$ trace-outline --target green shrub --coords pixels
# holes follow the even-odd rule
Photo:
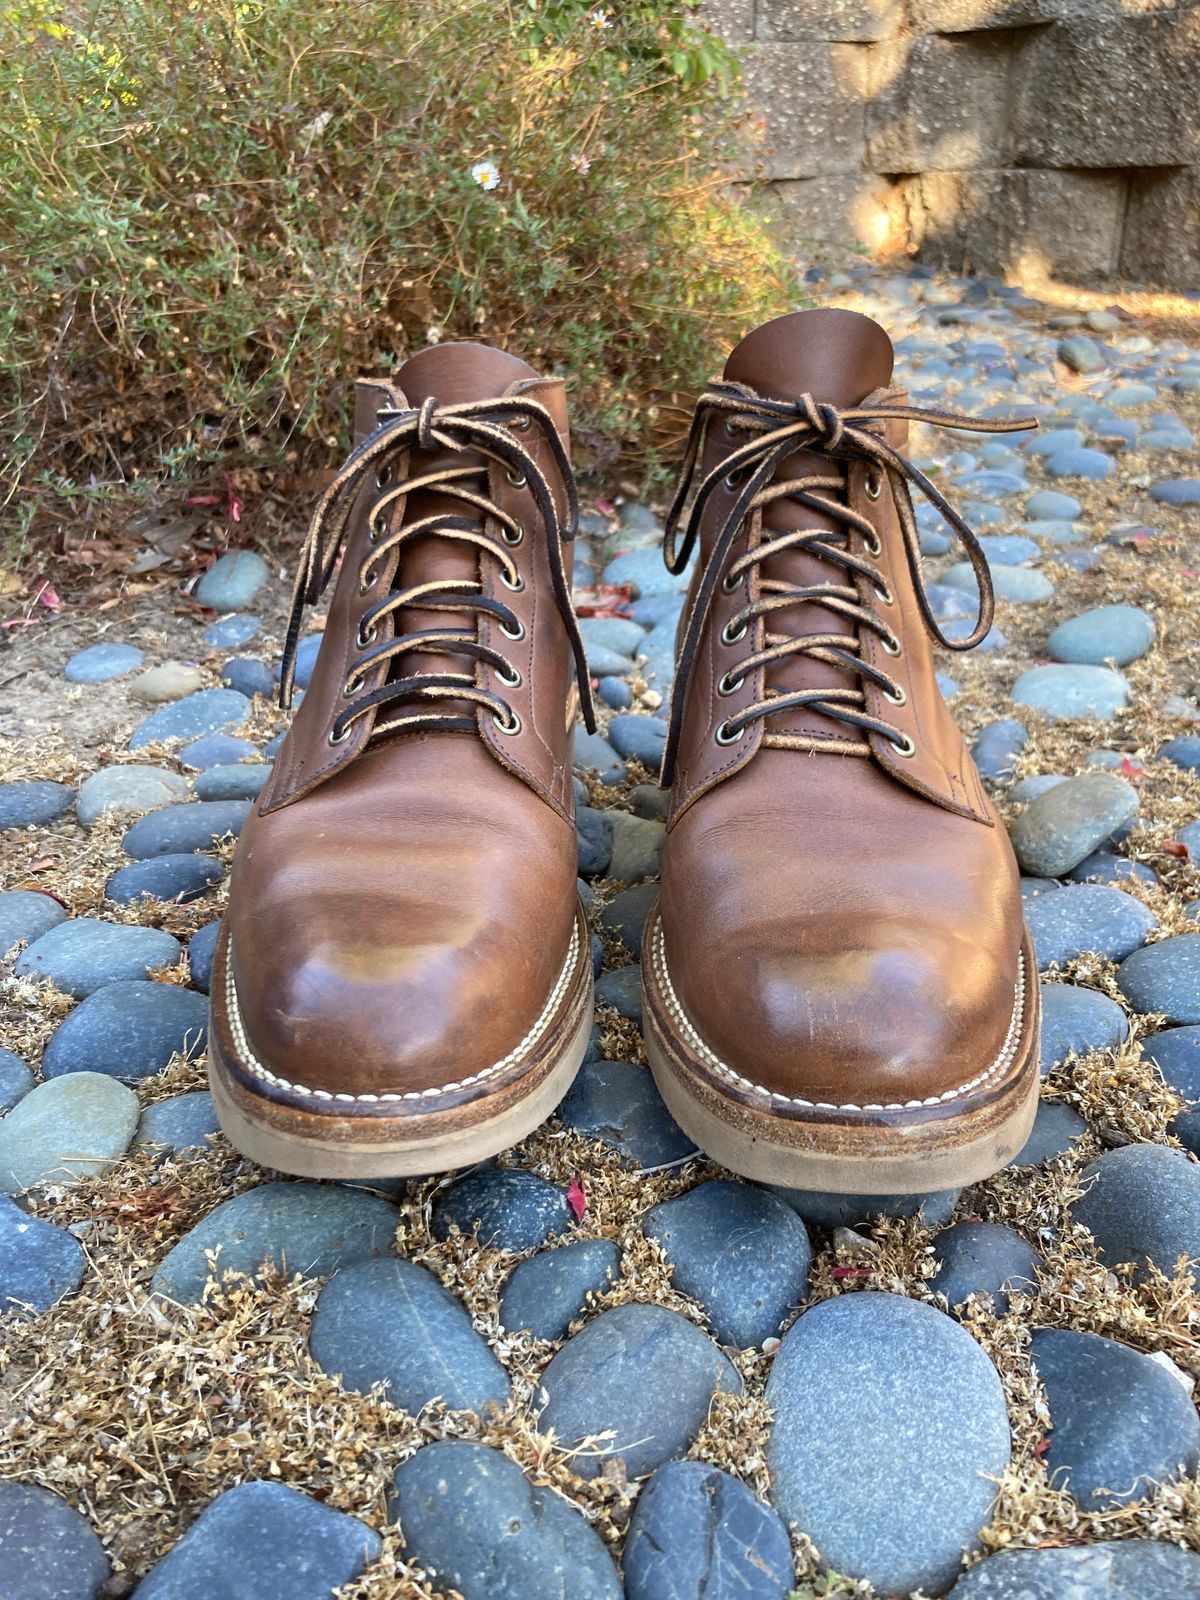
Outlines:
[[[670,400],[704,379],[719,345],[782,304],[789,289],[763,228],[729,199],[718,168],[727,134],[719,92],[736,70],[725,48],[690,22],[688,0],[612,0],[609,9],[563,0],[0,0],[0,262],[8,290],[0,310],[0,405],[24,514],[87,485],[178,480],[249,465],[292,472],[327,466],[344,446],[348,390],[355,374],[382,371],[430,339],[472,337],[509,346],[543,369],[569,373],[584,457],[602,461],[667,440],[677,425]]]

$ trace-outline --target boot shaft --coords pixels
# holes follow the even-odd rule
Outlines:
[[[474,737],[564,816],[572,812],[566,748],[577,704],[593,726],[583,646],[570,602],[571,557],[577,510],[563,387],[505,353],[470,344],[433,347],[412,357],[392,380],[363,380],[357,385],[354,452],[322,497],[312,520],[296,590],[283,685],[285,702],[290,692],[290,660],[304,607],[316,600],[342,558],[318,664],[261,804],[264,812],[283,807],[343,770],[370,745],[408,735]]]

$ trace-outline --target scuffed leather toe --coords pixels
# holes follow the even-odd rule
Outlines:
[[[561,817],[525,818],[540,803],[514,777],[499,774],[510,808],[486,818],[471,810],[470,772],[453,773],[454,764],[488,762],[478,745],[463,742],[453,754],[423,761],[413,753],[373,752],[298,807],[252,818],[242,838],[229,921],[232,966],[239,1016],[250,1052],[271,1074],[287,1083],[344,1097],[435,1092],[476,1077],[520,1049],[563,973],[574,932],[573,831]],[[364,811],[357,784],[380,786],[378,766],[402,760],[406,779],[373,802],[374,850],[364,853],[353,831]],[[288,834],[303,827],[308,848],[296,848]]]
[[[1013,1018],[1019,968],[1019,902],[1006,834],[950,815],[924,837],[914,828],[903,851],[824,858],[791,844],[829,829],[833,818],[852,813],[864,839],[880,839],[929,811],[926,803],[859,762],[833,768],[832,780],[820,794],[778,783],[776,805],[761,810],[739,794],[739,783],[725,785],[680,818],[667,839],[661,905],[665,959],[675,996],[702,1041],[730,1071],[775,1095],[816,1104],[895,1105],[951,1094],[986,1070],[1004,1048]],[[765,787],[788,754],[769,750],[759,757],[758,774]],[[763,839],[772,836],[780,871],[761,870]]]
[[[991,966],[971,965],[969,985],[951,980],[957,964],[951,941],[911,943],[912,928],[890,945],[809,953],[755,945],[746,937],[737,958],[709,969],[693,958],[670,978],[677,999],[698,1035],[729,1071],[776,1096],[821,1107],[894,1108],[920,1100],[948,1097],[971,1082],[1002,1051],[1013,1010],[1015,985]],[[752,1038],[738,1019],[753,1013]],[[664,944],[669,968],[671,941],[667,933]]]

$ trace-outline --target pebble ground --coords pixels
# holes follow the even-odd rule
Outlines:
[[[681,585],[661,567],[655,509],[632,504],[588,513],[576,577],[603,728],[578,742],[581,888],[593,930],[599,1005],[588,1059],[558,1116],[493,1166],[442,1179],[349,1187],[287,1180],[241,1161],[218,1133],[204,1084],[205,994],[233,839],[266,774],[284,722],[269,700],[282,636],[286,575],[247,551],[220,561],[186,603],[132,597],[99,616],[62,616],[13,644],[0,800],[0,899],[0,1591],[10,1600],[255,1595],[260,1600],[414,1600],[458,1592],[467,1600],[778,1600],[844,1594],[1014,1600],[1072,1593],[1161,1600],[1200,1596],[1200,1294],[1200,654],[1194,607],[1200,572],[1200,359],[1193,327],[1038,300],[1001,284],[859,270],[813,277],[814,298],[870,312],[890,329],[913,400],[986,415],[1035,414],[1041,431],[997,440],[916,429],[910,450],[984,535],[999,598],[994,632],[974,656],[941,655],[942,683],[1013,834],[1046,996],[1042,1103],[1031,1142],[1008,1170],[964,1193],[866,1198],[765,1190],[730,1179],[695,1152],[658,1100],[639,1040],[638,937],[653,901],[664,826],[656,782]],[[971,631],[974,582],[935,515],[919,511],[928,580],[944,628]],[[301,647],[301,684],[320,642]]]

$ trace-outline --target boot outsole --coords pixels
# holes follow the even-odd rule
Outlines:
[[[330,1179],[361,1179],[424,1176],[470,1166],[506,1150],[539,1127],[567,1093],[585,1054],[592,1024],[593,982],[589,939],[581,907],[577,911],[577,955],[562,998],[528,1053],[482,1087],[403,1101],[315,1099],[311,1094],[273,1089],[263,1083],[237,1045],[228,1002],[228,934],[223,927],[216,946],[211,983],[208,1077],[220,1126],[238,1151],[263,1166],[295,1176]]]
[[[1026,1143],[1039,1102],[1040,992],[1036,961],[1027,931],[1023,942],[1025,993],[1015,1045],[1004,1069],[982,1087],[938,1104],[896,1108],[772,1108],[718,1076],[680,1032],[662,989],[655,952],[659,918],[656,906],[647,922],[643,946],[644,1039],[654,1077],[667,1106],[682,1129],[703,1151],[726,1168],[756,1181],[812,1191],[858,1194],[916,1194],[961,1187],[983,1180],[1007,1165]]]

